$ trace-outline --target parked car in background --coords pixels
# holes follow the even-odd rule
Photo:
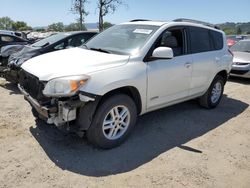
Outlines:
[[[7,63],[6,57],[5,59],[2,57],[1,50],[4,46],[9,45],[22,45],[29,44],[29,41],[26,39],[24,39],[14,35],[15,34],[5,31],[1,30],[0,33],[0,75],[4,68],[3,69],[2,65]]]
[[[111,27],[93,38],[81,48],[68,49],[46,54],[30,59],[21,66],[19,89],[32,106],[35,116],[59,127],[65,126],[80,133],[86,133],[88,140],[95,145],[102,148],[112,148],[122,143],[131,132],[136,122],[137,116],[158,109],[191,99],[198,98],[201,105],[207,108],[215,108],[220,102],[225,84],[232,65],[232,55],[228,49],[224,32],[215,28],[196,23],[177,21],[169,22],[133,21]]]
[[[234,76],[248,78],[250,78],[250,39],[245,39],[247,40],[242,40],[233,45],[230,50],[232,51],[234,55],[232,69],[230,74]]]
[[[0,33],[0,52],[1,52],[1,48],[4,46],[8,45],[12,45],[15,44],[13,45],[19,44],[24,45],[29,43],[30,42],[26,39],[21,38],[12,34],[8,34],[8,31],[7,33],[2,31]],[[0,54],[1,57],[1,53]]]
[[[14,31],[4,30],[0,30],[0,34],[3,34],[10,35],[25,39],[27,40],[27,36],[24,32],[18,31]]]
[[[95,35],[97,34],[97,32],[83,31],[79,31],[77,32],[73,32],[59,33],[51,36],[47,38],[41,40],[30,45],[26,45],[21,47],[21,50],[15,53],[11,54],[8,60],[8,65],[1,65],[6,67],[2,73],[3,75],[6,79],[7,80],[11,82],[18,82],[18,71],[20,70],[20,66],[27,60],[31,58],[42,54],[67,48],[75,47],[79,46],[83,44]],[[15,48],[19,46],[13,46]]]
[[[245,39],[249,38],[248,37],[247,35],[227,35],[227,44],[230,48],[232,46],[239,41]]]

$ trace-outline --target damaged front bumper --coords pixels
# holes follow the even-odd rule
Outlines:
[[[49,124],[54,124],[59,127],[69,123],[75,120],[75,124],[76,124],[79,130],[87,130],[90,126],[95,111],[100,98],[99,96],[94,96],[86,94],[79,93],[79,97],[75,99],[71,100],[71,99],[59,101],[61,100],[55,101],[48,105],[42,105],[35,99],[27,93],[23,87],[19,84],[18,83],[18,87],[21,92],[24,96],[24,98],[28,101],[38,114],[40,119],[46,120],[45,121]],[[52,102],[54,99],[51,99]]]

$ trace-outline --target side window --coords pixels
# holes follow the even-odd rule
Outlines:
[[[23,40],[17,37],[15,37],[14,40],[16,42],[25,42]]]
[[[14,40],[14,38],[10,36],[1,36],[1,41],[6,42],[13,42]]]
[[[63,42],[59,44],[54,47],[54,50],[60,50],[65,48],[65,42]]]
[[[190,34],[190,39],[191,53],[195,53],[206,52],[211,50],[210,39],[209,34],[209,30],[207,29],[195,27],[191,27],[189,28]]]
[[[85,37],[82,35],[78,35],[76,36],[71,37],[73,38],[68,39],[68,46],[73,47],[77,47],[85,43],[86,41]]]
[[[213,43],[213,50],[219,50],[223,48],[223,35],[219,32],[215,32],[217,31],[210,30],[210,35],[212,39]]]
[[[158,40],[156,45],[155,48],[160,47],[168,47],[172,48],[175,57],[176,56],[184,55],[184,37],[183,33],[184,33],[183,29],[170,29],[166,31],[162,34],[162,36]]]

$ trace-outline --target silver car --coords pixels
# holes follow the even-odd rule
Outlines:
[[[242,40],[237,43],[230,48],[234,55],[233,63],[231,72],[230,74],[234,76],[248,78],[250,78],[250,39],[245,39],[247,40]]]

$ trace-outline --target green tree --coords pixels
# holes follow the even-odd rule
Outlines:
[[[87,0],[72,0],[72,5],[71,12],[74,14],[76,14],[80,17],[77,19],[80,25],[80,30],[86,30],[86,27],[84,27],[84,17],[88,15],[89,13],[86,11],[85,6],[86,2],[87,4]]]
[[[236,34],[236,33],[235,29],[231,28],[223,28],[223,30],[226,34],[227,35],[232,35]]]
[[[117,9],[119,5],[123,4],[122,0],[98,0],[98,4],[99,18],[99,29],[101,32],[104,28],[104,22],[103,17],[110,13],[114,13]]]
[[[26,30],[32,30],[32,28],[31,27],[27,25],[28,24],[22,21],[16,21],[18,22],[14,22],[12,26],[13,30],[25,31]]]
[[[64,31],[64,24],[61,22],[57,22],[59,23],[54,23],[48,26],[48,28],[49,30],[61,32]]]
[[[242,31],[240,27],[238,27],[237,30],[237,34],[242,34]]]
[[[66,26],[65,27],[65,31],[77,31],[81,30],[81,26],[80,23],[72,23]],[[86,28],[84,24],[82,27],[83,30],[86,30]]]
[[[5,30],[12,30],[12,26],[14,22],[11,18],[7,17],[1,17],[0,20],[0,29]]]
[[[104,22],[103,24],[103,28],[106,29],[114,25],[109,22]]]

